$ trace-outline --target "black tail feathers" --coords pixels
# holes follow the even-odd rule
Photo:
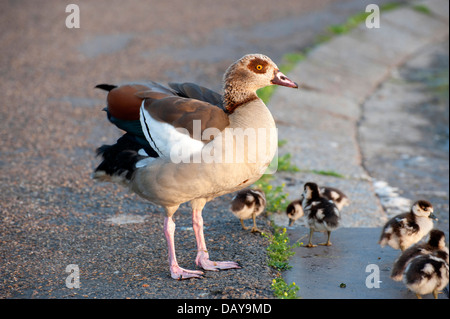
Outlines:
[[[136,169],[136,163],[148,156],[140,155],[138,150],[143,149],[143,146],[137,142],[133,136],[127,133],[117,140],[116,144],[112,145],[103,145],[97,149],[97,156],[102,156],[103,160],[97,168],[95,169],[93,178],[107,180],[111,180],[111,177],[115,176],[119,177],[124,181],[130,181]]]
[[[115,88],[117,88],[117,86],[116,85],[104,84],[99,84],[94,87],[97,88],[110,92],[108,91],[110,91]]]

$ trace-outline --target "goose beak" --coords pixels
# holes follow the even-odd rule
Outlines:
[[[298,84],[294,82],[287,77],[279,70],[275,71],[273,79],[271,81],[272,84],[289,87],[294,88],[298,88]]]
[[[429,218],[437,221],[439,219],[432,213],[430,213],[429,217],[428,215]]]

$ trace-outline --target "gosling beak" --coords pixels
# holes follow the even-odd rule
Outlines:
[[[294,225],[295,221],[295,219],[289,218],[289,227],[292,227]]]
[[[272,80],[271,81],[272,84],[289,87],[294,88],[298,88],[298,84],[294,82],[284,75],[280,70],[276,70],[274,73],[274,76]]]
[[[428,217],[434,220],[438,221],[438,218],[432,213],[430,213],[430,215]]]

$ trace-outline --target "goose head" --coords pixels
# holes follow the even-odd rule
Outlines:
[[[234,109],[236,104],[241,105],[257,97],[256,91],[261,88],[272,85],[278,85],[293,88],[298,88],[298,84],[291,80],[281,72],[276,64],[267,56],[260,54],[248,54],[239,59],[228,68],[224,75],[223,81],[224,85],[224,103],[228,108]]]

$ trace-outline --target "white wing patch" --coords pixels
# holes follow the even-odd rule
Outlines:
[[[189,134],[181,129],[178,129],[169,124],[158,121],[152,118],[149,113],[144,109],[144,100],[141,105],[140,120],[143,132],[150,145],[158,154],[161,157],[171,158],[172,160],[180,162],[184,160],[189,160],[192,154],[200,152],[205,144],[201,141],[191,138]]]
[[[138,154],[142,156],[147,156],[148,157],[149,156],[145,150],[143,149],[139,149]]]
[[[334,208],[335,215],[339,217],[340,215],[340,213],[338,209],[336,208]]]
[[[428,274],[432,274],[434,272],[434,268],[432,264],[428,263],[426,264],[425,264],[423,269],[421,270],[425,273]]]
[[[323,220],[324,216],[324,210],[322,209],[318,209],[316,215],[317,219],[319,220]]]
[[[152,157],[146,157],[148,158],[143,158],[145,159],[140,160],[135,164],[136,168],[141,168],[147,166],[153,162],[153,161],[157,159]]]
[[[247,194],[246,199],[246,201],[250,202],[254,202],[255,200],[254,196],[250,194]]]
[[[337,192],[333,191],[331,191],[331,197],[333,200],[337,200],[340,196]]]

